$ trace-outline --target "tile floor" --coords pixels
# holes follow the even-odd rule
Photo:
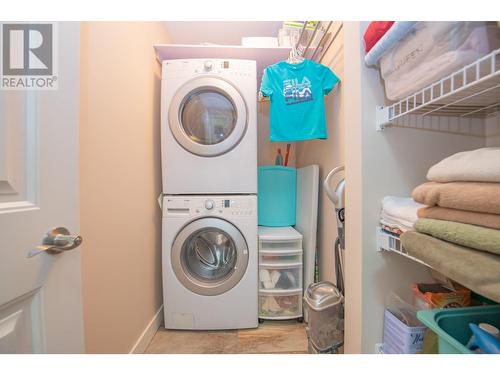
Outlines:
[[[237,353],[246,354],[307,354],[307,340],[305,330],[306,325],[295,321],[265,321],[256,329],[217,331],[188,331],[159,329],[144,353],[149,354],[233,354]]]

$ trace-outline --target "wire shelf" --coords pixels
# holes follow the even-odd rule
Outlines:
[[[382,228],[378,227],[376,228],[377,238],[377,251],[388,251],[393,252],[405,257],[430,268],[432,268],[431,266],[417,258],[414,257],[408,254],[402,245],[399,237],[395,235],[389,233],[385,231]]]
[[[377,107],[377,115],[376,120],[377,130],[382,130],[386,126],[392,124],[395,119],[410,114],[418,114],[424,116],[448,116],[478,118],[484,118],[498,112],[500,108],[500,48],[494,51],[444,78],[409,96],[391,105]]]

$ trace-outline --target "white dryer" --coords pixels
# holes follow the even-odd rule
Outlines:
[[[257,166],[256,105],[257,97],[256,62],[250,60],[189,59],[185,60],[165,60],[162,64],[161,135],[163,194],[196,194],[257,193]]]
[[[171,329],[205,330],[250,328],[258,326],[258,285],[257,200],[255,195],[201,196],[179,196],[163,196],[162,247],[162,262],[165,327]]]

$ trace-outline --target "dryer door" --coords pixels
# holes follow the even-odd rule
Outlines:
[[[228,291],[238,284],[245,273],[248,262],[248,247],[242,234],[235,226],[224,220],[216,218],[202,218],[191,222],[180,231],[174,241],[171,253],[171,261],[174,272],[179,281],[189,290],[200,295],[218,295]]]
[[[169,126],[177,142],[188,151],[199,156],[216,156],[227,152],[236,146],[245,134],[247,126],[247,110],[245,102],[238,90],[228,82],[216,77],[203,77],[194,79],[188,82],[177,91],[172,100],[169,110]]]

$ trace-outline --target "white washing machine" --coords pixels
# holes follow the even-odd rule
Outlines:
[[[162,256],[165,327],[171,329],[204,330],[251,328],[258,326],[258,278],[257,207],[257,199],[255,195],[201,196],[179,196],[163,196],[162,246],[163,252]]]
[[[256,62],[248,60],[198,59],[166,60],[162,62],[162,78],[161,127],[163,194],[202,194],[257,193],[257,164],[256,107],[257,97]]]

